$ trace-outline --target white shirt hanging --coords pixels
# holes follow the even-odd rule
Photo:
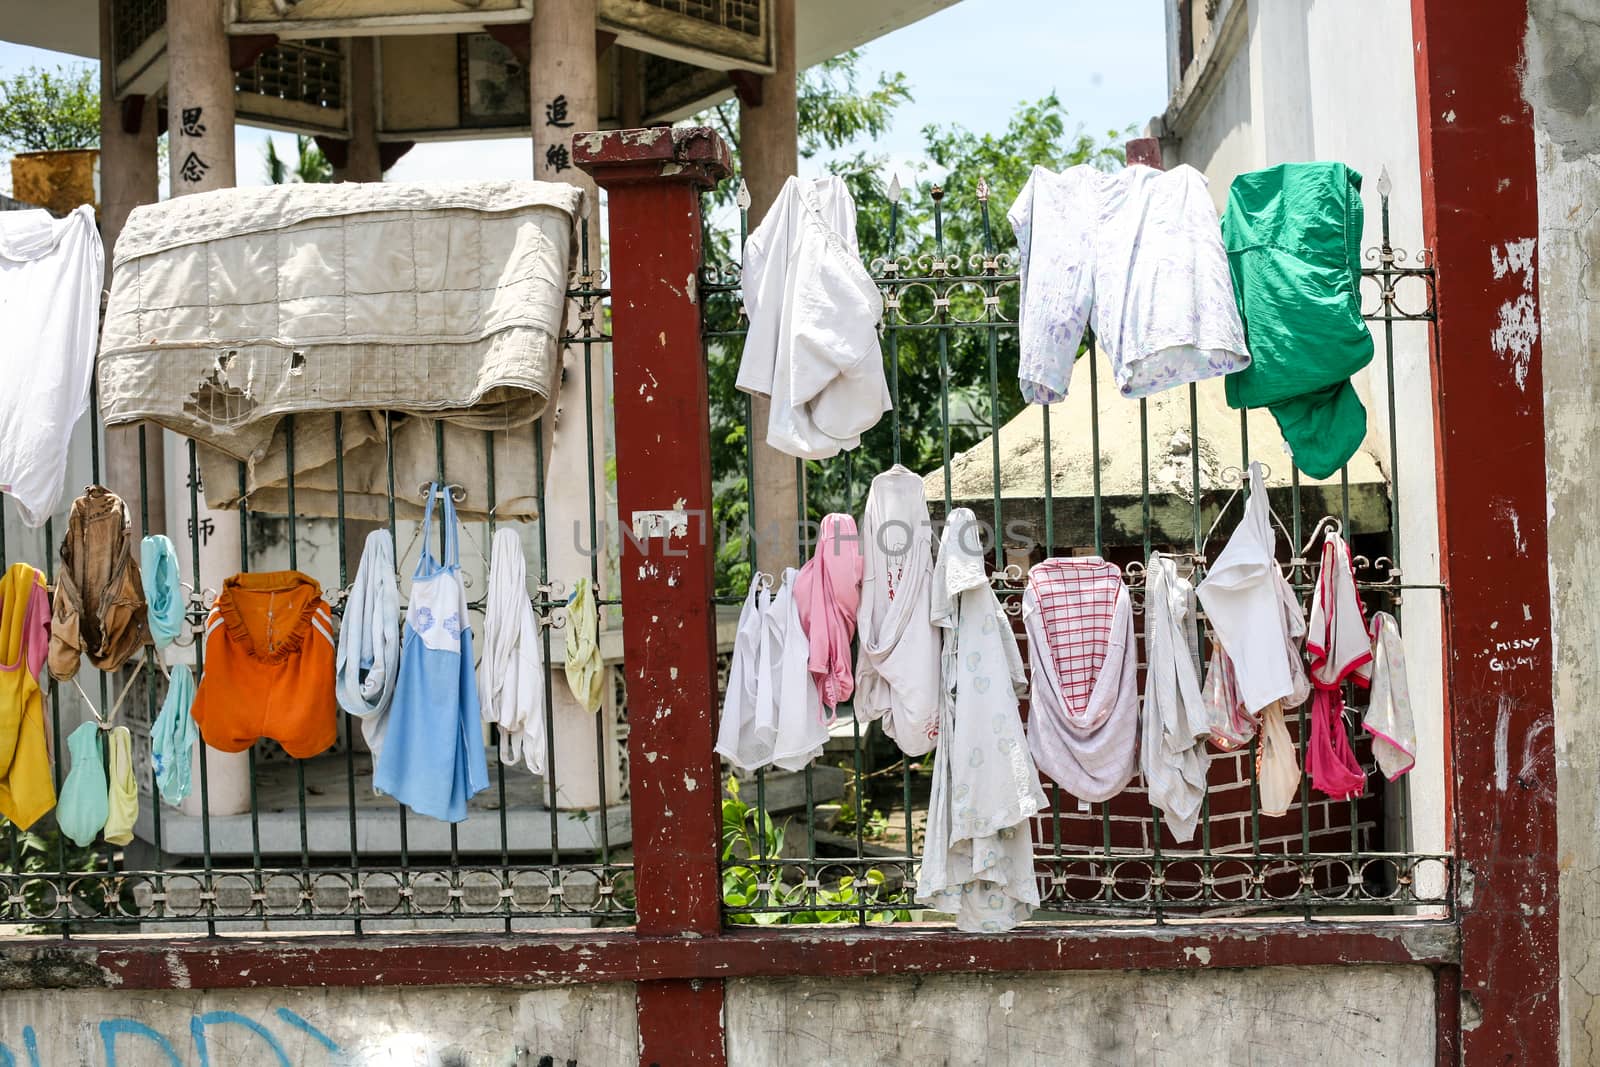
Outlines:
[[[922,479],[899,464],[874,478],[866,502],[860,532],[864,569],[859,610],[854,712],[863,722],[883,718],[883,729],[907,756],[921,756],[934,749],[939,727],[939,633],[930,615],[933,568],[932,528]]]
[[[1194,587],[1178,574],[1176,563],[1168,556],[1152,552],[1145,573],[1145,653],[1147,662],[1140,763],[1152,806],[1160,810],[1176,842],[1191,840],[1204,798],[1209,761],[1204,747],[1212,732],[1200,686]]]
[[[104,279],[104,254],[92,207],[82,205],[58,221],[43,209],[0,213],[0,313],[7,339],[0,351],[7,386],[0,407],[0,489],[14,497],[25,524],[39,528],[54,514],[63,492],[69,445],[75,425],[86,409],[95,362],[101,291]]]
[[[743,261],[743,294],[749,325],[736,384],[741,391],[771,397],[766,443],[783,453],[806,459],[825,459],[852,448],[891,406],[877,331],[882,312],[882,294],[861,261],[857,242],[855,205],[842,179],[832,175],[815,180],[789,177],[763,220],[747,238]]]
[[[782,584],[765,612],[757,685],[757,714],[770,716],[774,732],[771,763],[784,770],[801,770],[820,753],[829,736],[822,700],[808,665],[808,644],[792,590],[797,571],[788,567],[782,577]]]
[[[546,769],[547,741],[545,691],[546,674],[541,640],[526,586],[526,564],[520,539],[514,529],[500,528],[493,538],[485,608],[483,649],[478,671],[481,718],[497,725],[499,732],[499,754],[502,764],[524,763],[532,773],[543,775]]]
[[[1104,801],[1121,792],[1135,772],[1138,716],[1137,658],[1131,599],[1117,567],[1097,557],[1047,559],[1033,567],[1023,598],[1023,614],[1029,645],[1032,685],[1028,740],[1038,768],[1060,787],[1084,801]]]
[[[739,617],[715,750],[738,770],[749,773],[770,763],[776,732],[776,724],[772,706],[759,703],[758,686],[761,669],[766,615],[772,599],[761,574],[753,578]]]
[[[1375,654],[1372,670],[1369,706],[1363,720],[1364,729],[1372,736],[1372,748],[1377,764],[1388,780],[1393,781],[1414,767],[1417,744],[1413,713],[1407,679],[1403,644],[1396,620],[1385,612],[1374,613],[1372,624],[1372,637]]]
[[[1039,904],[1029,819],[1045,807],[1045,798],[1026,744],[1017,701],[1027,683],[1013,632],[984,571],[972,510],[960,507],[952,511],[941,541],[931,597],[933,619],[942,632],[940,726],[922,863],[915,897],[920,904],[955,915],[959,930],[1001,932],[1026,919]]]
[[[1253,714],[1280,699],[1289,707],[1298,706],[1310,693],[1297,643],[1306,631],[1299,605],[1277,565],[1267,492],[1260,463],[1252,462],[1249,473],[1250,489],[1243,520],[1197,590],[1199,600],[1233,666],[1239,694],[1246,709]]]

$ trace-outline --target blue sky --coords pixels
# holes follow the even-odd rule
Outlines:
[[[1017,103],[1057,91],[1073,119],[1095,134],[1144,122],[1164,108],[1166,93],[1163,16],[1161,0],[1129,0],[1111,5],[1089,0],[967,0],[868,45],[863,51],[866,74],[898,70],[906,73],[916,99],[899,111],[895,127],[875,148],[906,165],[919,158],[922,125],[958,123],[979,132],[1001,129]],[[532,168],[526,139],[419,145],[389,173],[390,180],[526,177]],[[240,185],[265,182],[262,158],[267,136],[275,136],[292,157],[292,137],[241,127],[238,150]],[[0,43],[0,77],[28,66],[84,61],[54,53]]]

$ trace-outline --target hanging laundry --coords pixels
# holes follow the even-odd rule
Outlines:
[[[24,831],[56,804],[56,794],[45,725],[40,673],[46,659],[49,642],[48,624],[50,609],[43,573],[25,563],[13,563],[0,578],[0,710],[0,815]]]
[[[942,633],[940,739],[935,756],[923,858],[918,876],[916,902],[954,915],[959,929],[969,932],[1005,932],[1030,916],[1039,903],[1029,819],[1047,806],[1038,775],[1028,751],[1017,699],[1027,691],[1026,675],[1011,625],[986,575],[974,513],[969,508],[952,509],[942,537],[933,581],[932,616]]]
[[[1232,183],[1221,227],[1239,311],[1246,325],[1252,363],[1226,379],[1227,401],[1234,408],[1267,407],[1272,413],[1299,469],[1314,478],[1330,477],[1355,454],[1366,434],[1366,412],[1350,379],[1371,361],[1375,345],[1360,310],[1360,283],[1363,207],[1360,197],[1361,175],[1338,162],[1288,163],[1238,176]]]
[[[1083,164],[1057,174],[1037,165],[1007,215],[1019,244],[1021,282],[1019,383],[1025,402],[1051,404],[1065,398],[1086,325],[1109,360],[1117,387],[1124,397],[1141,397],[1182,384],[1228,374],[1248,366],[1250,359],[1234,298],[1215,211],[1202,174],[1186,164],[1165,172],[1137,164],[1111,174]]]
[[[1350,746],[1344,724],[1344,702],[1341,689],[1346,678],[1364,686],[1369,682],[1372,646],[1356,584],[1350,550],[1339,533],[1330,530],[1324,536],[1305,645],[1310,661],[1310,679],[1315,688],[1306,760],[1314,788],[1338,800],[1360,795],[1365,785],[1365,775]]]
[[[591,713],[597,712],[603,702],[604,666],[598,644],[598,616],[593,586],[588,578],[579,578],[566,608],[565,657],[565,673],[569,689],[578,703]]]
[[[43,210],[0,212],[0,316],[11,339],[4,364],[6,388],[0,403],[0,489],[14,497],[23,520],[29,527],[41,527],[54,513],[62,496],[72,431],[87,407],[94,366],[105,258],[93,208],[85,204],[58,220]]]
[[[933,568],[932,527],[922,478],[898,464],[872,480],[860,529],[863,561],[861,600],[857,615],[859,642],[856,662],[854,712],[864,722],[882,718],[884,731],[907,756],[921,756],[934,749],[939,727],[940,690],[938,681],[939,633],[930,616]]]
[[[1396,620],[1390,614],[1379,612],[1372,617],[1372,637],[1375,654],[1372,668],[1369,704],[1362,726],[1372,737],[1372,748],[1377,764],[1388,780],[1393,781],[1410,770],[1415,764],[1417,741],[1406,671],[1404,649]]]
[[[140,567],[143,594],[147,605],[148,623],[153,641],[159,651],[175,642],[183,631],[187,604],[181,585],[181,574],[174,545],[164,534],[144,536],[140,544]]]
[[[336,653],[336,699],[341,709],[360,720],[362,733],[375,767],[381,756],[390,707],[398,677],[401,646],[399,593],[397,584],[394,542],[388,529],[371,531],[366,538],[356,575],[345,604]]]
[[[1260,743],[1257,756],[1257,780],[1259,804],[1262,815],[1282,816],[1297,799],[1301,776],[1299,761],[1284,719],[1283,701],[1273,701],[1260,711]]]
[[[528,594],[525,561],[521,540],[515,530],[502,527],[493,538],[485,609],[483,652],[477,675],[482,718],[498,727],[501,764],[524,762],[531,772],[542,775],[546,772],[547,740],[545,689],[546,675],[539,629]]]
[[[1182,843],[1192,838],[1205,795],[1209,761],[1204,745],[1212,732],[1199,679],[1198,633],[1195,623],[1196,599],[1192,584],[1178,574],[1176,561],[1161,553],[1151,553],[1146,569],[1144,602],[1146,675],[1140,766],[1153,807],[1159,809],[1175,841]]]
[[[1287,707],[1296,707],[1311,694],[1298,644],[1306,629],[1297,600],[1278,566],[1268,498],[1261,464],[1252,462],[1249,473],[1249,491],[1243,519],[1196,591],[1209,621],[1231,663],[1243,707],[1254,715],[1278,699]]]
[[[855,204],[843,180],[831,175],[816,179],[788,178],[762,222],[748,235],[743,258],[743,297],[749,325],[736,383],[739,390],[772,399],[765,442],[774,449],[803,459],[825,459],[860,445],[860,435],[873,427],[891,404],[878,337],[883,301],[876,282],[862,264],[857,240]]]
[[[98,720],[81,723],[68,737],[67,745],[71,760],[69,772],[62,785],[56,818],[60,831],[81,848],[90,846],[106,824],[109,813],[108,782],[100,748]]]
[[[763,666],[765,626],[772,599],[763,575],[758,573],[752,580],[738,620],[715,751],[741,772],[750,773],[770,762],[776,737],[775,707],[769,702],[763,705],[759,699],[765,694],[759,686]]]
[[[1232,665],[1219,643],[1214,643],[1205,681],[1204,699],[1212,743],[1225,751],[1239,748],[1255,736],[1259,727],[1259,721],[1242,703]]]
[[[133,536],[127,508],[121,498],[102,486],[90,486],[73,502],[60,552],[61,566],[57,573],[50,633],[49,670],[54,677],[64,681],[76,676],[82,656],[87,655],[92,665],[105,672],[120,669],[150,637],[141,573],[133,552]]]
[[[426,536],[413,577],[398,677],[381,758],[374,771],[374,788],[395,797],[419,814],[455,823],[466,819],[468,799],[488,785],[467,598],[460,570],[457,519],[450,493],[436,482],[430,491],[423,530]],[[435,499],[443,500],[444,561],[435,560],[429,545]]]
[[[1022,603],[1031,666],[1032,698],[1027,737],[1038,768],[1064,790],[1084,801],[1104,801],[1121,792],[1135,772],[1138,717],[1137,658],[1131,599],[1116,565],[1095,557],[1050,558],[1032,567]]]
[[[527,180],[444,183],[301,183],[214,191],[133,209],[120,234],[98,365],[100,405],[107,426],[149,420],[197,441],[206,497],[211,507],[231,507],[244,490],[255,513],[286,508],[289,465],[284,419],[295,416],[295,509],[300,513],[386,521],[394,490],[399,518],[417,518],[425,502],[416,488],[435,471],[437,419],[470,503],[486,509],[493,498],[499,520],[534,518],[539,474],[531,425],[554,400],[559,381],[568,275],[577,267],[575,230],[586,196],[575,186]],[[494,463],[488,463],[484,431],[492,431]],[[246,463],[246,485],[239,486],[237,462]]]
[[[188,665],[179,663],[172,669],[165,698],[151,733],[151,753],[156,782],[161,797],[169,804],[179,805],[191,792],[193,750],[199,733],[190,711],[195,695],[195,681]]]
[[[204,635],[204,669],[190,711],[207,745],[224,752],[243,752],[261,738],[276,740],[292,758],[307,759],[328,749],[337,739],[335,680],[336,651],[331,611],[316,580],[293,570],[238,574],[226,579],[207,620]]]
[[[800,568],[794,586],[795,603],[809,644],[809,668],[830,716],[839,704],[849,700],[854,692],[850,647],[855,632],[861,595],[863,562],[856,524],[849,515],[827,514],[820,523],[818,539],[812,558]]]
[[[757,685],[757,723],[771,721],[773,737],[771,763],[783,770],[800,771],[820,754],[829,737],[828,721],[815,679],[808,665],[808,644],[794,592],[798,573],[793,567],[784,571],[779,588],[765,612]]]
[[[133,831],[138,815],[138,790],[132,761],[131,734],[126,726],[116,726],[109,731],[107,740],[108,754],[108,812],[102,835],[108,843],[120,846],[130,844],[134,835]]]

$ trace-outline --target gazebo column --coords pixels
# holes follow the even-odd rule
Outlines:
[[[156,102],[144,96],[132,96],[120,101],[115,97],[115,48],[112,0],[99,0],[100,53],[105,59],[100,66],[101,90],[101,187],[100,230],[105,249],[105,289],[110,289],[114,246],[129,213],[136,206],[159,200],[158,117]],[[163,434],[155,427],[147,429],[144,461],[148,476],[143,508],[140,499],[139,427],[121,426],[105,429],[105,483],[128,502],[135,530],[141,536],[166,530]],[[149,518],[147,530],[141,514],[147,506]]]
[[[598,576],[597,597],[615,597],[607,539],[606,430],[611,385],[604,348],[597,346],[586,346],[574,346],[563,353],[564,367],[558,399],[540,422],[546,465],[544,516],[549,578],[570,595],[578,578]],[[529,63],[534,177],[584,187],[589,198],[588,233],[591,268],[600,267],[597,188],[592,179],[573,165],[570,148],[573,131],[598,128],[598,71],[595,0],[541,0],[533,6]],[[593,715],[573,697],[561,668],[563,630],[556,630],[552,648],[552,715],[555,757],[548,803],[563,808],[592,808],[600,804],[599,761],[604,760],[606,803],[620,801],[622,782],[616,753],[614,684],[610,669],[606,672],[603,704]],[[601,482],[594,487],[597,530],[591,530],[590,473]],[[606,631],[608,610],[601,608],[601,632]]]
[[[797,68],[795,50],[795,0],[773,0],[775,71],[767,77],[736,80],[740,102],[739,147],[740,170],[751,197],[749,216],[752,228],[763,219],[787,178],[798,172]],[[758,541],[756,560],[759,569],[774,573],[799,562],[800,485],[797,460],[764,444],[771,402],[765,398],[752,398],[753,524]]]
[[[211,0],[167,0],[168,110],[170,192],[173,197],[231,187],[236,185],[234,76],[223,19],[223,6]],[[224,579],[240,570],[240,519],[236,512],[208,508],[187,440],[169,432],[166,436],[168,519],[185,578],[201,589],[219,590]],[[248,753],[227,754],[206,749],[206,787],[208,811],[214,816],[243,813],[249,809]],[[182,806],[186,813],[199,814],[201,793],[198,788]],[[198,551],[192,548],[198,533]]]
[[[376,65],[377,39],[370,37],[354,37],[347,42],[347,54],[349,94],[347,104],[350,117],[350,136],[342,165],[334,166],[335,181],[376,182],[383,180],[383,167],[380,155],[378,136]]]

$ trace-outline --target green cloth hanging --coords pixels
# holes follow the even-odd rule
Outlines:
[[[1226,397],[1231,408],[1266,407],[1272,412],[1297,466],[1312,478],[1330,477],[1352,457],[1366,435],[1366,412],[1349,378],[1371,362],[1375,344],[1360,311],[1360,251],[1364,214],[1360,197],[1361,175],[1341,163],[1287,163],[1238,176],[1232,183],[1222,225],[1236,299],[1246,331],[1252,364],[1225,379]]]

